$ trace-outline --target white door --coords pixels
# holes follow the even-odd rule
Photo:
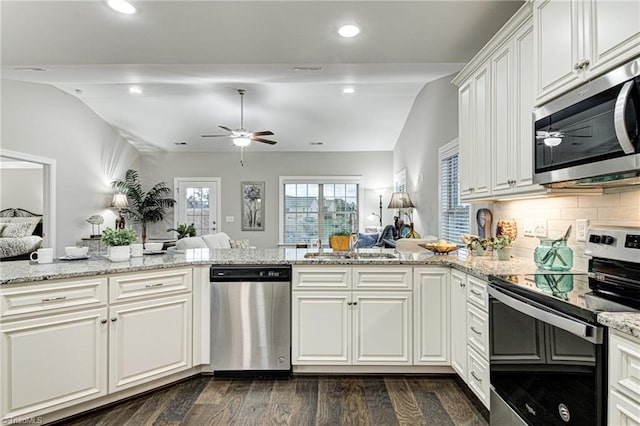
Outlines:
[[[192,364],[192,324],[191,295],[182,295],[114,306],[109,308],[110,339],[109,346],[109,392],[115,392],[157,379],[190,368]]]
[[[196,229],[196,235],[200,236],[218,232],[220,229],[219,225],[220,207],[219,191],[220,185],[220,178],[200,178],[196,180],[192,178],[176,178],[174,187],[177,206],[175,218],[176,226],[180,224],[194,224]]]
[[[351,312],[347,308],[351,302],[351,292],[340,291],[338,292],[293,292],[292,303],[292,364],[297,365],[349,365],[351,361],[350,339],[351,331]]]
[[[400,291],[396,292],[353,292],[351,308],[353,312],[353,364],[372,365],[411,365],[412,361],[412,293],[408,291]]]
[[[414,365],[450,365],[449,354],[449,339],[450,335],[449,316],[449,274],[449,268],[428,267],[430,268],[414,268]]]
[[[106,395],[107,391],[107,338],[108,332],[106,308],[102,308],[60,315],[51,315],[39,318],[2,324],[0,328],[0,374],[1,424],[12,423],[10,419],[24,419],[73,405]]]
[[[466,335],[467,331],[466,318],[467,320],[466,285],[466,274],[460,272],[455,270],[451,270],[451,311],[450,315],[451,323],[451,365],[466,383],[467,379],[467,339]]]

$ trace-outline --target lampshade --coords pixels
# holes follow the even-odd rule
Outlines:
[[[404,192],[394,192],[389,203],[388,208],[391,209],[396,209],[415,208],[412,202],[408,193]]]
[[[112,201],[109,207],[121,209],[130,207],[129,206],[128,201],[126,194],[120,193],[116,193],[113,197]]]

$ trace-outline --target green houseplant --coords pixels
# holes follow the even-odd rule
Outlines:
[[[137,240],[137,236],[134,230],[130,229],[113,229],[108,227],[103,230],[101,240],[108,248],[108,256],[111,261],[124,261],[129,259],[130,253],[129,245]]]
[[[187,237],[195,237],[196,235],[196,230],[194,225],[193,223],[189,225],[183,224],[179,224],[177,228],[173,228],[167,229],[167,232],[174,231],[178,234],[177,238],[180,239]]]
[[[128,218],[132,220],[136,223],[140,223],[142,227],[142,242],[146,244],[147,232],[147,224],[162,221],[166,212],[169,208],[173,207],[176,201],[171,196],[172,191],[165,182],[157,183],[146,192],[143,189],[139,179],[137,171],[130,169],[126,171],[124,180],[120,179],[114,180],[111,184],[114,190],[121,192],[127,195],[129,203],[129,208],[124,211]]]
[[[502,234],[493,239],[491,244],[497,254],[499,260],[509,260],[511,256],[511,252],[513,240],[510,236]]]

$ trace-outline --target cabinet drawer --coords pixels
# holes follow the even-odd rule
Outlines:
[[[477,352],[473,348],[469,347],[468,354],[468,380],[467,384],[488,409],[489,407],[489,390],[490,370],[487,361]]]
[[[409,290],[412,288],[412,268],[388,266],[381,267],[353,267],[353,273],[354,289],[389,289],[398,290],[396,289]]]
[[[80,307],[89,307],[107,304],[107,278],[91,278],[74,281],[47,282],[46,284],[26,284],[0,289],[0,318],[7,319],[18,318],[43,313],[54,313]]]
[[[110,303],[146,298],[150,296],[165,295],[191,291],[192,287],[192,273],[191,269],[167,269],[153,272],[132,274],[110,277],[109,280],[110,293],[109,297]]]
[[[609,336],[610,345],[609,364],[609,376],[610,384],[640,404],[640,341],[626,336],[623,337],[613,332]]]
[[[472,276],[468,274],[467,281],[467,300],[474,304],[485,312],[488,312],[487,282]]]
[[[488,342],[488,315],[473,305],[467,303],[467,330],[468,344],[479,352],[485,359],[489,359]]]
[[[640,403],[629,399],[614,389],[612,389],[609,394],[608,409],[608,425],[636,425],[640,424]]]
[[[293,275],[293,288],[298,290],[303,289],[350,289],[352,281],[351,273],[352,273],[351,267],[341,267],[311,266],[309,267],[294,267],[292,271]]]

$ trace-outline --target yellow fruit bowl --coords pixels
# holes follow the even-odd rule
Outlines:
[[[427,243],[425,244],[417,244],[420,246],[437,254],[445,254],[449,253],[458,249],[458,245],[451,243],[444,244],[438,243]]]

